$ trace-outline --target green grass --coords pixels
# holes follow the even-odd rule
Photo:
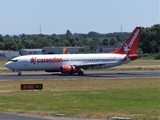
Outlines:
[[[137,66],[135,65],[139,66],[137,65],[144,66],[149,66],[156,65],[160,65],[160,60],[146,59],[138,59],[136,60],[131,62],[125,65],[128,66],[126,65],[131,66]]]
[[[0,67],[4,67],[4,64],[9,60],[0,60]]]
[[[57,113],[64,114],[69,117],[74,117],[97,118],[109,118],[113,116],[127,116],[133,119],[151,119],[160,116],[160,80],[157,78],[137,78],[135,79],[100,79],[92,80],[94,79],[72,80],[47,80],[25,81],[20,80],[14,81],[0,81],[0,111],[7,112],[11,112],[32,114],[49,115],[51,116]],[[44,90],[40,91],[20,91],[20,83],[44,83]]]
[[[0,72],[10,72],[12,71],[4,66],[4,65],[7,61],[8,63],[8,60],[0,60]]]
[[[131,61],[130,63],[122,65],[123,66],[111,67],[113,68],[108,68],[105,70],[160,70],[160,60],[147,59],[143,60],[145,59],[138,59],[134,61]]]

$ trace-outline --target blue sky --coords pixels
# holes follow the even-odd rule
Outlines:
[[[40,34],[40,24],[41,26],[41,33],[46,34],[65,34],[67,29],[74,33],[87,33],[91,31],[95,31],[100,33],[121,32],[121,24],[122,26],[122,32],[131,32],[136,26],[151,27],[152,25],[160,23],[160,0],[0,0],[0,34]]]

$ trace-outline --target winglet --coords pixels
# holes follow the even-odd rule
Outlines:
[[[128,54],[126,55],[132,54],[136,54],[138,44],[140,36],[141,31],[141,27],[136,27],[130,36],[127,40],[122,46],[122,47],[114,51],[113,51],[109,53],[123,54]]]

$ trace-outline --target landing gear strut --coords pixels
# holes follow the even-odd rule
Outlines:
[[[18,72],[18,76],[21,76],[23,74],[20,72]]]
[[[13,70],[13,72],[18,72],[18,76],[21,76],[22,74],[20,70]]]
[[[83,77],[84,74],[83,69],[80,69],[78,73],[78,75],[82,75]]]

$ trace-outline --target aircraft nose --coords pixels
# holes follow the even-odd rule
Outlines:
[[[7,64],[6,62],[4,66],[8,68],[10,68],[10,65],[8,61]]]

